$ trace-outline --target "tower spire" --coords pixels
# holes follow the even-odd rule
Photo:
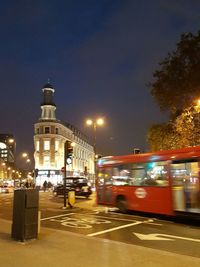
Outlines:
[[[56,108],[56,106],[54,102],[53,97],[55,91],[53,87],[49,82],[49,78],[48,80],[48,83],[44,85],[42,89],[43,93],[43,103],[42,101],[41,106],[42,112],[40,120],[56,120],[55,112]]]

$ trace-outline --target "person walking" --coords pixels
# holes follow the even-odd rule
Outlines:
[[[47,181],[45,180],[43,184],[43,191],[45,192],[47,188]]]

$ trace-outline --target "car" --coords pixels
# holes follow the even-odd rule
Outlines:
[[[90,185],[87,179],[88,178],[82,177],[67,177],[66,182],[66,193],[67,195],[69,191],[75,191],[75,196],[83,196],[87,198],[92,194],[92,190]],[[64,185],[62,184],[55,186],[53,190],[53,193],[55,196],[64,195]]]

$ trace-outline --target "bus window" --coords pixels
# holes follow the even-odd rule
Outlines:
[[[122,165],[118,165],[118,166],[113,168],[113,185],[117,185],[130,186],[134,185],[135,186],[141,186],[141,185],[146,173],[145,174],[144,164],[126,164]]]
[[[143,185],[148,186],[168,186],[169,182],[168,184],[167,166],[167,163],[165,162],[149,162],[145,164],[146,174],[142,182]]]
[[[112,168],[108,168],[104,170],[104,175],[105,185],[112,185]]]
[[[103,202],[108,204],[109,203],[112,201],[112,170],[111,168],[107,168],[98,172],[97,187],[98,188],[97,193],[97,197],[99,202]]]
[[[126,165],[120,165],[116,167],[113,168],[113,175],[112,177],[113,185],[129,185],[130,172],[130,168],[128,164]]]
[[[119,165],[113,168],[113,174],[112,179],[113,185],[117,185],[136,186],[167,186],[168,184],[168,178],[166,168],[166,162],[151,162],[147,163],[138,163]]]
[[[98,172],[98,176],[97,183],[98,181],[98,186],[110,185],[112,184],[112,169],[110,168],[106,168],[108,169],[105,169],[101,171]]]
[[[145,177],[146,177],[145,164],[141,164],[141,163],[139,164],[132,164],[131,174],[130,181],[130,185],[139,186],[141,186]]]
[[[199,170],[198,166],[198,162],[179,162],[181,163],[176,162],[178,163],[173,163],[171,166],[172,182],[173,188],[174,206],[175,210],[182,211],[189,211],[198,212],[194,209],[196,209],[200,207],[200,196],[199,179],[198,174]]]

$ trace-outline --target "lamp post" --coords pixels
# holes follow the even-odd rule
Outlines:
[[[94,151],[96,157],[96,151],[97,153],[96,149],[96,145],[97,133],[97,126],[102,126],[104,123],[104,119],[102,118],[97,118],[96,120],[88,119],[86,120],[86,124],[89,126],[93,126],[93,131],[94,147]]]
[[[26,163],[30,163],[30,159],[28,155],[28,153],[24,152],[22,153],[22,157],[26,159]]]
[[[96,159],[97,149],[96,147],[97,143],[96,145],[97,135],[97,126],[102,126],[104,123],[104,119],[102,118],[99,118],[95,119],[88,119],[87,118],[86,123],[88,126],[92,126],[93,128],[93,137],[94,145],[93,143],[94,149],[94,172],[96,175]]]
[[[30,168],[29,164],[31,163],[30,157],[29,159],[29,154],[26,152],[24,152],[20,155],[22,155],[22,158],[24,158],[27,165],[26,164],[26,168],[24,165],[24,172],[23,170],[24,174],[25,176],[26,174],[26,179],[28,182],[29,178],[28,179],[30,169],[29,166]],[[35,184],[35,181],[34,182]]]

